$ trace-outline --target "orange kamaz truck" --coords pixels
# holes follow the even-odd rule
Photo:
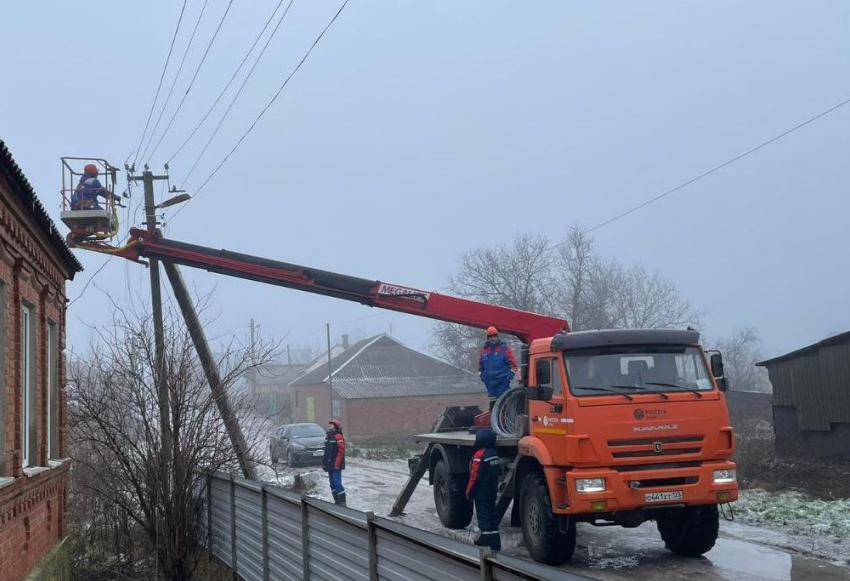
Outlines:
[[[497,451],[504,465],[498,504],[502,515],[513,501],[512,524],[521,526],[525,544],[535,560],[556,566],[571,558],[576,542],[576,522],[585,522],[600,526],[636,527],[646,521],[655,521],[666,547],[679,555],[698,556],[712,549],[718,534],[720,507],[738,498],[735,465],[730,460],[735,444],[726,406],[722,360],[719,352],[708,357],[699,342],[699,332],[691,330],[600,330],[560,333],[550,338],[532,340],[527,351],[527,387],[517,387],[515,422],[518,434],[497,439]],[[446,528],[464,528],[471,522],[473,506],[464,496],[478,410],[450,409],[432,432],[415,438],[428,446],[414,469],[410,484],[428,471],[437,513]],[[404,490],[394,510],[399,513],[407,499]]]

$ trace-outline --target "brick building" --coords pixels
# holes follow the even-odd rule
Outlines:
[[[476,376],[403,345],[388,335],[382,334],[354,343],[331,358],[331,381],[334,397],[331,409],[327,361],[317,360],[311,370],[291,383],[293,420],[297,422],[316,422],[324,425],[330,417],[340,417],[348,437],[357,440],[388,440],[428,431],[439,413],[449,406],[472,405],[487,406],[486,391]]]
[[[65,398],[64,389],[65,285],[82,267],[68,248],[4,143],[0,138],[0,361],[5,372],[0,390],[0,416],[3,420],[0,430],[0,581],[17,581],[32,573],[38,578],[67,579],[70,573],[65,539],[65,514],[69,465],[65,460]]]

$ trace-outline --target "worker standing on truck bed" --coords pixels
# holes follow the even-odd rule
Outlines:
[[[501,545],[498,517],[496,507],[498,484],[501,474],[501,462],[494,448],[497,437],[495,432],[487,427],[476,432],[474,452],[470,465],[468,484],[466,490],[466,496],[474,502],[480,533],[475,542],[476,545],[489,547],[495,551],[500,551]]]
[[[516,373],[517,361],[510,347],[499,338],[497,329],[492,326],[487,329],[487,340],[480,353],[478,370],[481,379],[484,383],[488,393],[489,407],[491,411],[497,399],[510,388],[510,383]]]
[[[328,423],[329,428],[327,432],[324,447],[324,455],[322,465],[323,469],[328,472],[330,486],[335,504],[346,506],[346,499],[345,490],[342,483],[342,472],[345,468],[345,444],[340,421],[336,419],[332,419]]]

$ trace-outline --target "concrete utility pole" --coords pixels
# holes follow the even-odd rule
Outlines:
[[[154,380],[157,391],[161,426],[162,456],[163,460],[171,457],[173,442],[170,419],[170,398],[164,375],[165,371],[164,331],[160,277],[158,260],[150,258],[150,278],[155,347],[155,361]],[[168,180],[168,175],[158,176],[153,174],[145,164],[145,170],[141,177],[131,176],[134,182],[143,182],[147,231],[152,232],[157,230],[156,209],[154,194],[154,181],[161,180]],[[167,474],[165,466],[163,463],[163,471]]]
[[[330,337],[330,326],[328,322],[326,325],[327,335],[328,364],[328,375],[329,397],[329,413],[332,418],[333,416],[333,398],[332,375],[333,371],[332,366],[331,338]]]
[[[232,444],[243,474],[246,478],[255,479],[254,466],[249,463],[247,442],[231,408],[228,396],[222,385],[219,373],[189,293],[175,264],[165,261],[164,265],[194,345]],[[170,399],[165,376],[164,330],[159,263],[156,258],[149,258],[155,345],[155,381],[159,402],[163,459],[170,458],[174,464],[178,459],[173,454],[173,437],[170,420]],[[146,165],[142,177],[132,176],[133,181],[142,181],[144,188],[147,231],[153,232],[157,231],[156,211],[157,207],[154,197],[154,182],[158,180],[169,180],[169,175],[155,176]],[[189,197],[184,194],[163,203],[161,208]],[[167,464],[162,464],[163,479],[167,478]],[[254,325],[252,319],[252,351],[254,336]]]
[[[164,261],[165,270],[173,289],[174,296],[180,308],[202,366],[235,452],[241,470],[245,478],[256,480],[255,468],[248,458],[248,446],[241,428],[230,405],[229,397],[222,384],[218,368],[209,346],[201,324],[188,291],[177,266],[169,261]]]

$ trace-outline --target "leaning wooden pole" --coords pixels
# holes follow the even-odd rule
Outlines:
[[[163,260],[162,262],[188,329],[220,413],[233,446],[244,477],[252,480],[256,479],[254,467],[248,457],[248,447],[243,432],[234,414],[227,394],[222,384],[219,372],[196,312],[193,303],[177,265],[170,261]]]

